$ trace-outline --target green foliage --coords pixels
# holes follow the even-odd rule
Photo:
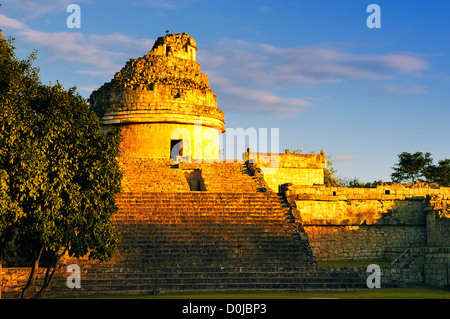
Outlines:
[[[28,60],[22,61],[16,58],[11,39],[6,40],[0,32],[0,260],[7,252],[8,244],[14,239],[15,246],[20,248],[20,252],[32,258],[38,264],[41,256],[45,256],[53,268],[63,253],[68,252],[70,256],[81,257],[89,253],[89,258],[104,261],[112,259],[121,238],[112,225],[111,217],[117,210],[114,197],[120,190],[121,175],[116,158],[121,135],[117,129],[106,134],[102,131],[99,120],[83,98],[73,88],[66,90],[58,83],[54,85],[44,85],[39,82],[38,69],[32,67],[34,52]]]
[[[118,240],[111,223],[111,216],[117,209],[113,198],[120,190],[120,173],[116,160],[119,138],[118,131],[105,134],[101,131],[99,120],[89,108],[83,98],[75,93],[75,89],[64,90],[60,85],[40,86],[35,97],[29,101],[34,115],[33,136],[38,143],[37,148],[41,151],[39,175],[40,183],[32,202],[26,206],[28,214],[21,219],[20,228],[21,238],[27,242],[22,247],[43,246],[46,253],[56,256],[65,248],[71,256],[80,257],[90,252],[90,257],[103,261],[112,258]]]
[[[339,179],[339,185],[342,186],[354,188],[366,188],[375,187],[378,185],[384,184],[383,183],[383,181],[379,180],[378,180],[371,182],[363,183],[365,182],[361,182],[356,178],[352,178],[354,179]]]
[[[28,99],[34,95],[38,83],[38,69],[32,67],[32,62],[35,58],[35,52],[26,60],[20,60],[15,56],[11,38],[6,40],[0,30],[0,262],[7,252],[14,234],[14,230],[17,223],[23,215],[24,211],[19,203],[26,195],[22,193],[15,192],[16,189],[34,189],[31,185],[38,186],[34,166],[38,169],[39,165],[35,142],[31,135],[31,119],[32,115],[28,107]]]
[[[450,187],[450,159],[445,159],[439,161],[437,165],[429,165],[424,168],[423,174],[427,182],[438,184],[445,187]]]
[[[393,168],[395,172],[391,174],[392,181],[399,183],[411,183],[413,184],[418,181],[421,181],[421,177],[423,177],[423,171],[426,166],[431,164],[433,160],[430,153],[417,152],[413,154],[406,152],[404,152],[398,155],[399,161]]]
[[[324,169],[324,183],[325,185],[334,187],[339,185],[338,179],[335,175],[337,171],[333,168],[333,163],[334,161],[331,156],[332,155],[328,155],[327,158],[327,167],[328,168]]]
[[[417,152],[413,154],[406,152],[404,152],[398,155],[399,161],[394,168],[394,173],[391,174],[391,177],[394,182],[401,183],[406,183],[425,182],[437,184],[441,186],[450,186],[450,159],[444,159],[439,161],[437,165],[433,165],[433,160],[430,153]]]

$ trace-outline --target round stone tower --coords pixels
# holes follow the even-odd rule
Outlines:
[[[120,125],[123,139],[120,148],[120,157],[133,157],[190,161],[197,160],[214,160],[219,158],[219,135],[225,131],[223,112],[217,108],[217,98],[210,88],[207,76],[201,72],[200,66],[196,61],[196,53],[197,49],[195,40],[186,33],[180,34],[169,34],[156,40],[152,50],[141,58],[129,60],[120,72],[116,73],[113,79],[92,93],[89,99],[91,106],[100,118],[102,124],[106,129]]]

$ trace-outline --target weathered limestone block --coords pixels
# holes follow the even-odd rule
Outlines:
[[[262,175],[269,188],[274,192],[278,192],[280,186],[286,183],[291,183],[295,185],[311,185],[324,183],[324,170],[326,167],[326,156],[323,154],[310,154],[270,153],[258,153],[246,152],[243,158],[257,169],[261,170]]]

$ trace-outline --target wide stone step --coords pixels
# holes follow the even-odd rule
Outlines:
[[[246,270],[239,272],[238,268],[221,269],[215,268],[185,268],[143,269],[122,268],[124,269],[89,269],[82,272],[82,288],[77,293],[121,293],[140,294],[151,293],[155,290],[168,291],[199,290],[259,289],[279,289],[312,290],[355,289],[367,289],[365,274],[361,270],[345,269],[332,271],[320,268],[316,270],[306,269],[271,271]],[[70,293],[63,280],[58,280],[52,292],[65,292]],[[398,287],[398,283],[383,283],[383,288]]]
[[[307,247],[297,232],[296,226],[289,221],[289,209],[283,202],[282,198],[275,193],[239,192],[206,192],[161,193],[157,192],[149,193],[144,192],[124,193],[118,195],[117,200],[119,211],[114,217],[115,224],[122,237],[122,241],[117,253],[116,266],[171,266],[184,265],[189,266],[214,265],[234,266],[245,263],[252,266],[277,265],[275,266],[298,265],[308,263]]]
[[[212,267],[180,268],[175,267],[162,269],[150,268],[82,268],[81,275],[81,289],[70,290],[65,282],[68,275],[64,271],[58,272],[48,296],[57,295],[95,294],[110,293],[133,294],[151,294],[156,290],[164,292],[178,291],[246,289],[251,290],[294,290],[298,291],[307,290],[360,289],[368,289],[366,283],[367,274],[364,267],[340,267],[336,268],[320,267],[315,269],[303,267],[296,269],[284,269],[280,267],[253,268],[232,267],[228,268]],[[402,286],[402,282],[385,282],[382,276],[382,288],[393,288]],[[10,289],[5,296],[9,298],[15,294]],[[16,287],[16,295],[20,288],[24,282]]]

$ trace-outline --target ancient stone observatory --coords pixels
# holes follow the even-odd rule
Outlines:
[[[129,60],[120,72],[116,73],[113,79],[92,93],[89,99],[94,111],[98,114],[105,129],[119,125],[122,129],[123,141],[121,145],[121,157],[126,157],[181,160],[185,161],[218,159],[219,155],[218,136],[225,131],[223,112],[217,108],[217,98],[210,88],[207,76],[201,72],[200,66],[196,61],[196,41],[186,33],[171,34],[158,38],[150,52],[141,58]]]

